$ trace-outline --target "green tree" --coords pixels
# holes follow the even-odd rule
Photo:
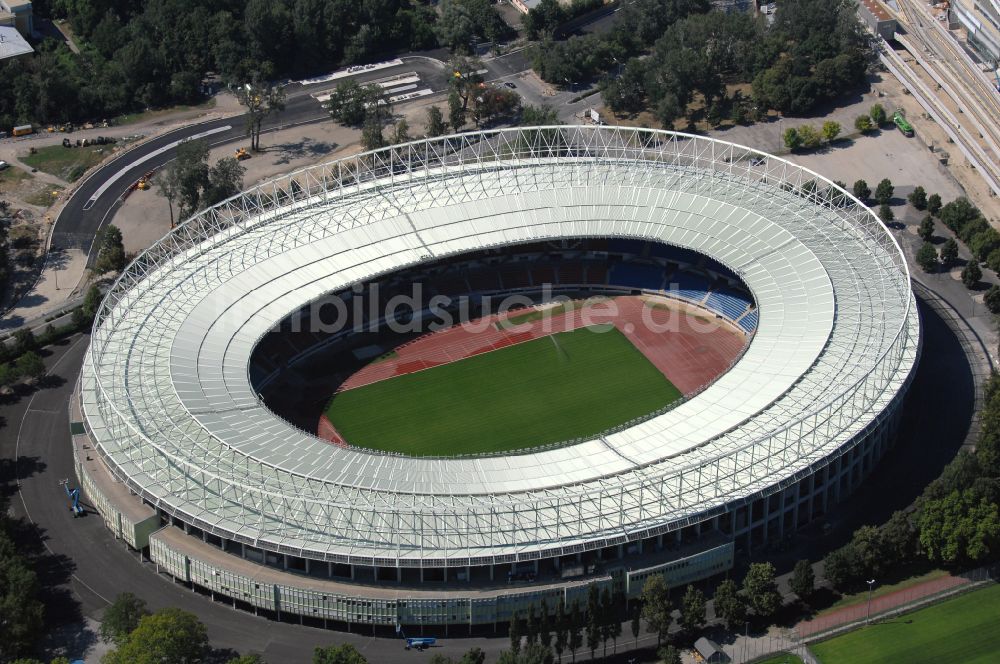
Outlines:
[[[863,134],[869,134],[874,128],[874,126],[869,115],[861,115],[856,118],[854,125],[856,130]]]
[[[647,629],[657,634],[657,649],[661,644],[667,635],[672,621],[672,607],[669,597],[669,592],[663,576],[659,574],[655,574],[647,578],[642,591],[642,616],[647,625]]]
[[[464,653],[458,664],[484,664],[485,658],[485,653],[480,647],[473,647]]]
[[[88,318],[82,307],[76,307],[71,312],[71,325],[74,330],[79,331],[84,330],[92,319]]]
[[[175,157],[162,173],[159,182],[165,197],[167,190],[172,191],[178,203],[180,219],[186,219],[200,209],[201,194],[209,184],[209,169],[208,165],[209,149],[208,144],[203,140],[186,140],[176,147]]]
[[[854,183],[852,188],[854,196],[862,202],[866,202],[871,194],[871,190],[865,180],[859,179]]]
[[[777,589],[774,566],[769,562],[763,563],[751,563],[743,582],[743,590],[751,607],[757,615],[766,618],[773,616],[781,605],[781,597]]]
[[[540,604],[538,638],[539,643],[547,649],[551,648],[552,640],[552,620],[550,614],[548,605],[544,597]]]
[[[878,210],[878,216],[884,223],[888,223],[894,220],[894,214],[891,207],[886,203],[880,203]]]
[[[362,131],[361,143],[364,149],[369,151],[378,149],[386,146],[387,142],[383,134],[383,129],[381,123],[376,120],[374,116],[369,116],[365,122]]]
[[[887,569],[910,562],[915,556],[917,551],[917,534],[910,517],[906,512],[897,509],[888,521],[879,527],[879,538],[881,543],[882,559],[883,566]]]
[[[16,368],[9,363],[5,362],[0,364],[0,388],[8,388],[14,385],[17,381],[19,377]]]
[[[24,327],[17,330],[14,335],[14,352],[19,355],[33,350],[37,349],[38,345],[34,334],[29,328]]]
[[[527,645],[517,652],[506,650],[501,652],[496,664],[552,664],[552,653],[537,643]]]
[[[129,592],[125,592],[118,595],[112,603],[106,608],[101,622],[100,633],[102,640],[120,647],[125,643],[129,636],[138,626],[142,618],[150,614],[146,606],[145,601]]]
[[[811,125],[801,125],[797,130],[799,142],[802,148],[809,149],[816,149],[821,145],[822,139],[822,134]]]
[[[21,355],[15,362],[15,368],[19,376],[26,379],[34,381],[39,379],[45,375],[46,369],[43,360],[34,351],[30,351]]]
[[[918,236],[925,241],[929,241],[934,237],[935,227],[933,218],[928,214],[922,219],[918,228]]]
[[[927,500],[922,507],[918,521],[919,541],[922,549],[931,561],[952,565],[986,561],[996,555],[1000,541],[1000,516],[997,505],[983,497],[977,497],[974,491],[967,489],[961,492],[955,490],[943,498]]]
[[[928,203],[927,194],[922,186],[918,186],[908,195],[908,201],[918,210],[922,211],[927,209]]]
[[[236,89],[239,102],[246,108],[246,134],[251,138],[251,150],[260,151],[260,138],[263,121],[270,115],[285,110],[285,94],[283,88],[264,81],[258,73],[248,82]]]
[[[622,634],[622,626],[621,617],[619,614],[619,607],[624,601],[620,594],[609,595],[609,601],[606,608],[605,620],[608,626],[608,635],[612,640],[615,654],[617,651],[617,640]]]
[[[669,645],[658,649],[657,654],[660,660],[664,664],[682,664],[682,659],[681,652],[674,645]]]
[[[107,653],[103,660],[104,664],[152,664],[197,662],[202,659],[208,646],[207,632],[204,625],[192,614],[176,608],[167,608],[147,616],[142,617],[138,625],[119,647]]]
[[[174,204],[178,202],[180,197],[179,182],[172,175],[172,169],[169,165],[166,169],[160,170],[153,178],[152,182],[155,187],[157,194],[165,198],[168,203],[168,207],[170,222],[170,228],[173,229],[176,224],[174,213]]]
[[[790,127],[784,131],[783,138],[785,147],[793,151],[798,149],[803,146],[803,141],[800,135],[800,131],[794,127]]]
[[[361,126],[366,118],[366,104],[368,92],[355,79],[347,79],[340,82],[330,94],[330,99],[326,102],[326,107],[334,121],[347,126]]]
[[[632,603],[630,627],[634,642],[634,648],[638,648],[638,638],[641,631],[641,604],[637,601]]]
[[[893,196],[894,188],[891,182],[888,178],[885,178],[880,181],[876,188],[874,198],[880,204],[889,204]]]
[[[881,127],[886,122],[887,116],[885,109],[880,103],[874,103],[869,112],[869,116],[875,127]]]
[[[554,623],[555,638],[554,641],[554,649],[561,664],[562,659],[562,655],[568,645],[569,639],[569,617],[567,614],[564,598],[560,595],[559,601],[557,605]]]
[[[975,260],[970,260],[963,269],[961,273],[961,278],[964,285],[969,289],[975,288],[978,284],[982,277],[982,271],[978,264]]]
[[[427,115],[426,134],[430,137],[435,137],[443,135],[446,131],[446,127],[441,109],[437,105],[431,106],[427,109]]]
[[[722,619],[730,630],[743,624],[746,617],[746,604],[744,598],[738,594],[736,583],[730,579],[726,579],[719,584],[715,591],[713,598],[714,609],[716,616]]]
[[[926,240],[921,246],[916,255],[916,261],[925,272],[931,273],[937,270],[938,264],[938,256],[933,244]]]
[[[99,288],[95,285],[91,285],[86,294],[82,306],[84,314],[89,318],[93,318],[98,311],[103,298],[103,296]]]
[[[248,654],[242,655],[232,658],[225,663],[228,664],[267,664],[262,655],[254,653],[252,654]]]
[[[991,285],[984,296],[984,304],[991,313],[1000,314],[1000,286],[995,285]]]
[[[942,264],[946,267],[950,267],[958,258],[958,245],[954,238],[948,238],[942,246],[940,253],[940,257]]]
[[[449,122],[454,132],[459,132],[465,124],[465,109],[462,103],[462,99],[457,90],[452,89],[448,98],[449,112]]]
[[[313,653],[313,659],[312,664],[368,664],[368,660],[350,643],[343,643],[338,646],[327,646],[323,647],[317,646]]]
[[[209,169],[207,186],[204,191],[200,205],[206,208],[226,200],[238,194],[243,189],[243,177],[246,170],[235,157],[227,157],[217,161],[215,166]]]
[[[852,545],[848,544],[827,554],[823,562],[824,577],[836,588],[843,590],[853,585],[861,577],[856,555]]]
[[[580,610],[579,600],[574,599],[570,611],[569,619],[568,642],[568,646],[572,655],[572,661],[575,662],[576,651],[583,645],[582,630],[584,625],[584,621]]]
[[[534,604],[529,606],[525,626],[526,643],[530,645],[538,642],[539,631],[536,610]]]
[[[0,614],[3,618],[0,622],[0,659],[9,660],[30,650],[43,634],[44,622],[44,606],[38,597],[40,589],[36,574],[18,552],[16,546],[6,532],[0,532]]]
[[[689,634],[693,634],[699,629],[704,626],[707,620],[706,613],[707,602],[704,593],[692,585],[688,585],[681,601],[681,608],[680,623],[683,629]]]
[[[126,256],[121,232],[115,225],[108,225],[98,236],[99,248],[98,256],[94,268],[97,273],[102,274],[109,272],[118,272],[124,269],[126,262]]]
[[[367,661],[355,647],[351,644],[343,644],[335,646],[316,647],[313,653],[312,664],[367,664]]]
[[[392,143],[396,144],[405,143],[410,141],[409,130],[408,124],[405,118],[400,118],[395,125],[393,135]]]
[[[794,567],[792,575],[790,579],[790,588],[802,601],[807,601],[813,593],[815,589],[815,575],[810,560],[798,560]]]
[[[942,203],[940,195],[935,193],[930,195],[927,200],[927,210],[933,215],[937,215],[942,207]]]
[[[834,142],[841,133],[841,126],[838,122],[832,121],[825,121],[822,125],[821,132],[824,139],[829,143]]]
[[[600,609],[599,592],[596,584],[590,584],[588,588],[588,593],[586,619],[586,640],[587,646],[591,653],[591,659],[593,659],[597,648],[600,644],[602,618]]]
[[[510,618],[509,631],[510,650],[516,654],[520,650],[523,634],[520,615],[519,611],[515,610]]]
[[[852,536],[851,545],[854,551],[857,569],[856,573],[866,578],[870,578],[880,574],[884,571],[883,560],[882,542],[879,530],[872,525],[864,525],[855,530]]]

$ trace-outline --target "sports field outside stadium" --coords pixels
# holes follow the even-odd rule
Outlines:
[[[822,664],[878,664],[888,662],[897,662],[909,664],[927,664],[943,662],[960,662],[964,664],[983,664],[997,662],[1000,647],[1000,586],[993,585],[915,612],[896,617],[835,638],[809,646]]]
[[[546,336],[421,371],[402,375],[338,393],[326,408],[326,416],[350,445],[417,456],[497,453],[544,445],[596,434],[655,411],[681,398],[681,392],[613,325],[597,325]]]

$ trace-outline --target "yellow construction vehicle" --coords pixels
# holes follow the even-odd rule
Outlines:
[[[241,147],[236,150],[234,154],[235,158],[239,161],[245,160],[251,158],[251,156],[245,147]]]
[[[136,183],[136,188],[143,191],[147,190],[151,188],[151,182],[153,177],[155,173],[155,170],[151,170],[143,175]]]

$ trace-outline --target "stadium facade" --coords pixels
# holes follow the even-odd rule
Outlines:
[[[686,134],[611,127],[546,127],[477,132],[404,144],[306,169],[269,182],[191,218],[140,256],[115,283],[99,311],[71,412],[78,477],[85,492],[113,532],[178,581],[254,612],[339,627],[417,625],[474,630],[507,622],[514,611],[542,601],[582,600],[593,582],[634,597],[650,574],[663,574],[672,587],[724,573],[739,553],[781,537],[833,510],[858,485],[890,445],[920,350],[919,321],[905,260],[894,239],[870,210],[829,181],[788,161],[741,146]],[[250,360],[259,341],[288,315],[324,295],[407,268],[488,248],[577,238],[643,240],[701,254],[738,276],[754,296],[756,331],[738,362],[704,390],[675,408],[594,438],[517,454],[480,457],[416,458],[332,445],[280,418],[262,403],[250,380]]]

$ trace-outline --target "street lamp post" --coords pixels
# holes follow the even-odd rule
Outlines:
[[[875,578],[867,581],[868,587],[868,597],[866,619],[866,624],[870,623],[870,619],[871,599],[873,586],[875,582]]]

